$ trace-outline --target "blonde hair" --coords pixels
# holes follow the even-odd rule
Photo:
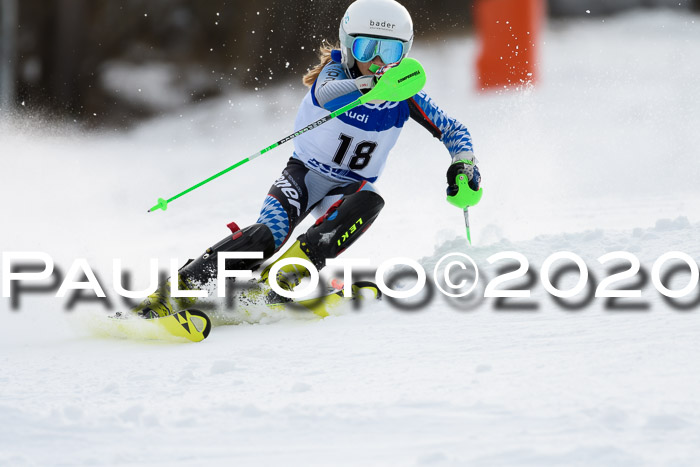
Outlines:
[[[319,48],[319,63],[309,70],[303,77],[304,86],[311,87],[318,77],[323,68],[331,62],[331,52],[335,49],[339,49],[339,44],[332,44],[324,40]]]

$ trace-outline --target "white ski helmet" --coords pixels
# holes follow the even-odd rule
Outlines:
[[[403,44],[403,52],[402,59],[407,55],[411,48],[413,41],[413,22],[407,9],[395,0],[356,0],[348,8],[341,21],[339,32],[342,56],[342,63],[348,73],[355,64],[355,59],[352,52],[353,42],[357,36],[364,36],[400,40]]]

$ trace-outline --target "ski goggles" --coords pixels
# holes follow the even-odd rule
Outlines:
[[[354,39],[352,45],[352,53],[355,59],[360,62],[369,62],[378,55],[385,64],[390,64],[399,62],[403,56],[404,50],[404,43],[398,40],[363,37],[361,36]]]

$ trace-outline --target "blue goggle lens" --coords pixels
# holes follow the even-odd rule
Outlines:
[[[403,55],[403,43],[397,40],[362,37],[358,37],[353,40],[352,52],[355,59],[361,62],[369,62],[378,55],[385,64],[392,64],[400,61]]]

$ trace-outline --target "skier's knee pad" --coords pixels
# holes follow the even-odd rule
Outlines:
[[[325,259],[330,258],[335,258],[359,238],[375,220],[384,205],[384,200],[379,194],[373,191],[359,191],[344,197],[337,202],[305,233],[298,238],[301,247],[315,266],[319,269],[325,266]]]
[[[230,235],[206,250],[199,258],[190,261],[180,270],[180,274],[191,280],[201,283],[206,283],[217,276],[218,266],[218,252],[246,252],[263,251],[263,258],[255,259],[226,259],[225,264],[226,270],[247,269],[253,269],[275,253],[275,243],[273,235],[269,228],[263,224],[253,224],[243,229],[236,230]]]

